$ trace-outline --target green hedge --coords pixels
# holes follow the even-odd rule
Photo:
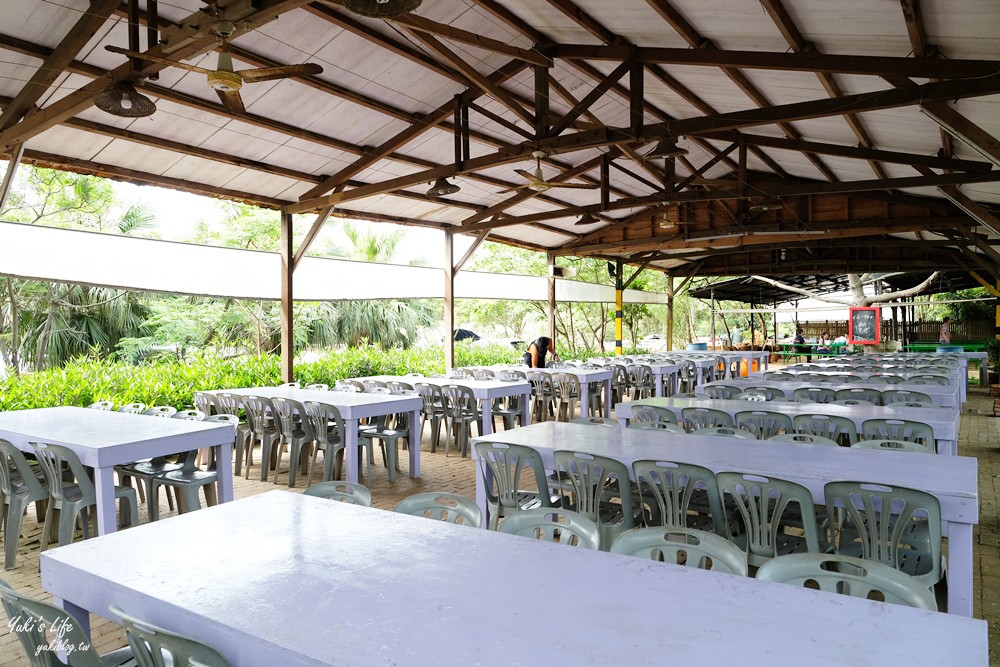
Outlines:
[[[192,406],[194,392],[202,390],[275,385],[281,382],[279,357],[272,355],[222,359],[215,356],[194,357],[184,361],[159,361],[133,365],[125,362],[84,358],[73,360],[62,368],[17,376],[8,376],[0,381],[0,410],[13,410],[64,405],[84,406],[100,400],[111,400],[117,405],[139,401],[149,405],[170,405],[182,410]],[[333,384],[340,379],[382,374],[399,375],[414,372],[426,374],[444,372],[443,347],[416,348],[384,351],[373,346],[326,353],[318,361],[296,364],[295,379],[300,382]],[[511,347],[456,344],[456,365],[463,366],[514,362],[520,356]]]

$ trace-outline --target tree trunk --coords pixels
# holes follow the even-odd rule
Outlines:
[[[51,283],[47,286],[47,294],[49,302],[49,307],[45,323],[38,339],[37,346],[35,364],[35,372],[43,370],[48,346],[49,339],[56,313],[57,307]]]
[[[19,333],[19,307],[13,279],[8,276],[7,283],[8,297],[10,301],[11,335],[10,352],[9,360],[14,370],[16,376],[20,375],[20,352],[19,348],[20,344]]]

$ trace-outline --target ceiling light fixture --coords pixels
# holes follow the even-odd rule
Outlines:
[[[459,192],[461,189],[458,185],[450,183],[445,177],[442,177],[437,179],[426,193],[427,196],[432,197],[441,197]]]
[[[765,202],[749,205],[748,211],[753,213],[780,210],[783,208],[783,204],[780,200],[775,202]]]
[[[154,102],[149,98],[137,92],[133,84],[127,81],[120,81],[94,94],[93,100],[96,107],[114,116],[129,118],[143,117],[152,115],[156,110]]]
[[[422,0],[343,0],[344,6],[349,10],[360,15],[372,18],[395,18],[416,10],[422,4]]]
[[[597,217],[590,213],[584,213],[579,220],[574,223],[575,226],[582,226],[594,224],[601,222]]]
[[[673,138],[659,140],[652,150],[644,156],[647,159],[677,157],[688,154],[687,150],[676,145],[676,137]]]

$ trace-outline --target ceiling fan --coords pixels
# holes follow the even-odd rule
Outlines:
[[[533,173],[522,169],[514,169],[516,173],[528,180],[527,183],[502,190],[498,192],[502,194],[520,190],[527,189],[537,192],[543,192],[551,188],[597,189],[599,186],[595,184],[569,183],[559,182],[551,182],[544,179],[542,170],[540,164],[540,160],[548,155],[543,151],[537,150],[531,154],[536,160],[536,168]]]
[[[224,107],[231,112],[244,112],[245,108],[239,93],[244,83],[253,83],[293,77],[316,75],[323,71],[322,66],[312,63],[239,70],[234,70],[231,55],[226,51],[227,45],[226,40],[236,29],[235,25],[228,21],[218,21],[212,29],[219,37],[222,45],[218,59],[216,69],[212,70],[111,45],[105,46],[105,50],[143,60],[161,63],[206,75],[208,83],[218,94]]]

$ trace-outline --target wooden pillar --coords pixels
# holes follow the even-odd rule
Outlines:
[[[616,300],[615,323],[615,356],[623,356],[623,261],[617,260],[615,264],[615,296]]]
[[[667,273],[667,320],[666,343],[666,351],[672,351],[674,320],[674,303],[675,293],[673,276]]]
[[[548,336],[552,342],[553,348],[555,350],[556,338],[555,313],[556,313],[556,280],[554,268],[555,268],[555,255],[547,254],[548,273],[547,296],[547,307],[546,311],[547,317],[547,326]]]
[[[16,171],[20,164],[21,159],[23,155],[24,147],[23,143],[15,146],[12,150],[9,165],[4,177],[2,184],[0,184],[0,211],[3,211],[7,199],[13,183]]]
[[[445,367],[445,371],[455,367],[455,344],[454,337],[455,333],[454,312],[454,280],[455,272],[453,235],[445,232],[444,264],[445,284],[444,289]]]
[[[294,344],[293,327],[294,323],[293,308],[293,278],[294,264],[292,215],[283,213],[281,217],[280,228],[281,281],[281,314],[280,318],[281,328],[281,358],[280,362],[282,382],[294,382]]]

